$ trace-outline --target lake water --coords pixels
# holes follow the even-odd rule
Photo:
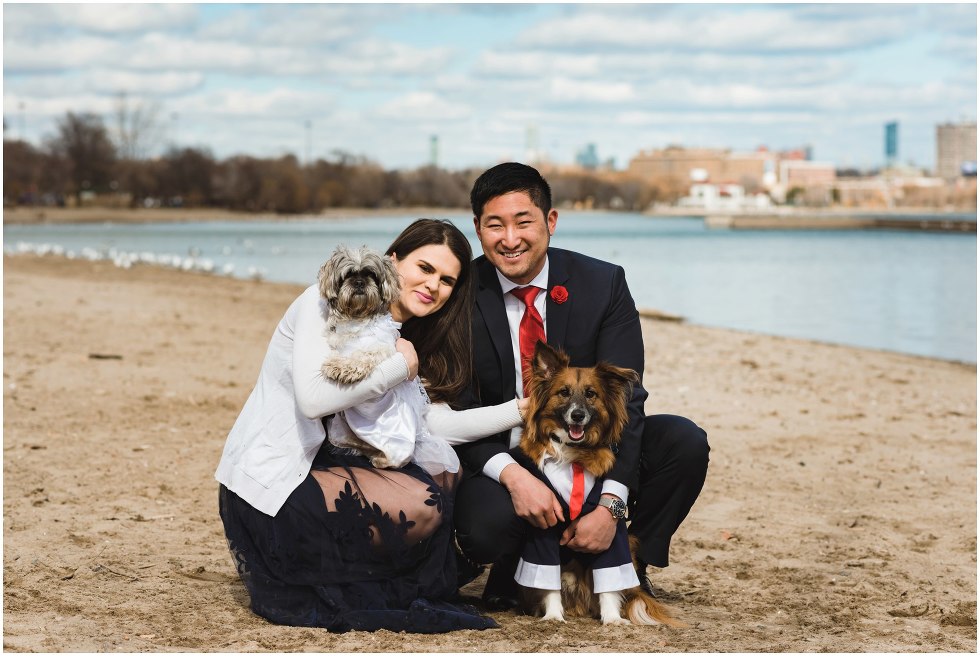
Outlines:
[[[656,219],[634,214],[599,212],[562,212],[552,244],[622,264],[638,307],[655,309],[683,316],[692,323],[881,349],[975,363],[977,350],[977,234],[877,230],[861,231],[742,231],[706,229],[700,219]],[[312,284],[319,267],[338,243],[370,246],[383,250],[410,220],[410,216],[390,218],[198,223],[4,226],[4,249],[16,250],[18,242],[56,245],[79,252],[85,247],[104,253],[111,249],[209,259],[217,271],[232,270],[232,275],[245,277],[257,271],[267,280]],[[476,253],[481,252],[470,219],[452,219],[469,237]]]

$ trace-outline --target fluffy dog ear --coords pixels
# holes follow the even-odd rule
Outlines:
[[[398,273],[393,258],[386,255],[380,256],[380,271],[381,275],[380,288],[382,298],[386,300],[387,304],[391,303],[398,297],[400,290],[400,282]]]
[[[601,361],[594,369],[606,392],[608,397],[611,401],[610,413],[613,423],[618,426],[615,432],[619,433],[629,420],[626,410],[627,405],[632,394],[633,385],[639,382],[640,377],[634,370],[618,367]]]
[[[331,256],[320,268],[318,274],[318,288],[322,297],[326,299],[331,308],[335,308],[337,298],[338,288],[337,282],[340,274],[340,270],[344,262],[350,260],[350,254],[348,249],[343,245],[339,245]]]
[[[567,355],[560,351],[548,345],[545,341],[539,340],[536,345],[532,361],[532,370],[535,376],[545,380],[549,380],[559,371],[565,368],[569,365],[569,359]]]

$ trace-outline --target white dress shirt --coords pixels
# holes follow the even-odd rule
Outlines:
[[[549,263],[547,256],[542,271],[526,285],[517,284],[505,277],[497,269],[496,274],[501,287],[511,338],[516,379],[516,389],[519,399],[524,397],[519,337],[520,323],[526,309],[524,302],[509,292],[515,288],[527,286],[534,286],[540,289],[533,302],[541,317],[547,336],[547,306]],[[518,464],[509,453],[500,453],[490,458],[484,466],[483,473],[499,483],[499,478],[504,468],[511,464]],[[628,495],[628,486],[606,478],[603,482],[603,493],[613,494],[626,502]],[[519,426],[511,430],[509,448],[514,448],[519,444],[523,428]]]

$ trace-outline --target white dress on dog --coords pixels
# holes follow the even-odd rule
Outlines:
[[[426,425],[427,406],[431,403],[420,379],[417,375],[413,380],[407,380],[391,388],[379,397],[356,405],[337,413],[330,419],[327,432],[329,441],[339,448],[356,448],[358,439],[384,452],[392,467],[402,467],[411,460],[433,475],[444,472],[455,473],[460,470],[460,462],[454,450],[446,440],[431,434]],[[357,323],[357,333],[353,338],[345,340],[341,355],[366,350],[377,350],[380,345],[394,353],[394,346],[399,336],[400,324],[388,314]]]

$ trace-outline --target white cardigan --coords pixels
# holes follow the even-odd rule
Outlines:
[[[322,376],[320,369],[323,362],[332,352],[324,336],[329,309],[315,285],[305,290],[289,307],[273,334],[255,386],[228,436],[215,475],[216,480],[262,512],[274,517],[288,497],[310,472],[313,459],[325,439],[321,418],[376,397],[408,378],[408,367],[403,355],[397,353],[385,360],[363,380],[352,385],[343,385]],[[461,444],[513,428],[521,423],[516,399],[500,405],[456,412],[446,405],[433,403],[427,407],[426,424],[432,434],[441,436],[452,444]]]

